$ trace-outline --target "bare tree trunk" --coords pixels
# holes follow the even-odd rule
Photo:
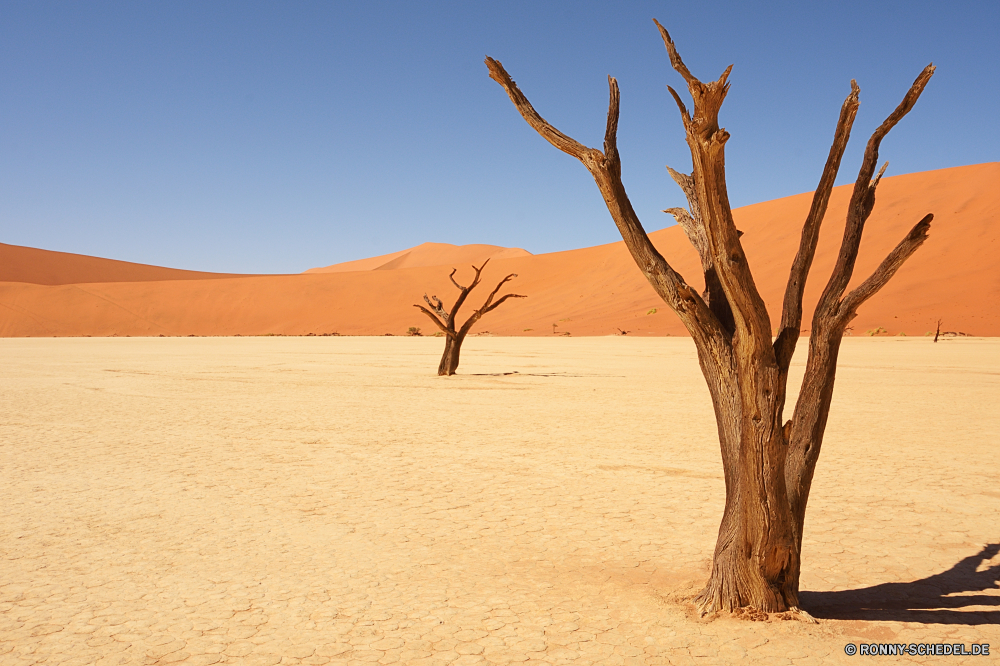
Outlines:
[[[460,359],[461,346],[466,336],[456,337],[447,336],[445,346],[438,369],[438,376],[448,376],[456,374]]]
[[[770,317],[752,278],[732,217],[726,189],[724,147],[730,135],[718,125],[718,113],[728,91],[729,67],[716,82],[703,83],[692,75],[682,61],[667,31],[657,23],[674,69],[685,79],[695,107],[690,114],[677,92],[667,86],[680,111],[694,168],[690,175],[667,169],[688,197],[689,209],[669,208],[700,256],[706,287],[701,295],[691,288],[652,245],[634,211],[623,186],[616,137],[619,114],[619,92],[616,80],[609,77],[610,97],[604,152],[580,144],[543,120],[497,60],[485,59],[491,77],[503,87],[524,119],[553,146],[579,159],[592,175],[635,262],[664,301],[674,310],[691,334],[710,393],[716,417],[726,485],[726,500],[709,581],[695,601],[703,613],[749,607],[770,613],[797,608],[802,537],[807,500],[829,413],[841,338],[860,305],[878,291],[927,237],[931,214],[920,221],[867,280],[846,296],[864,225],[874,205],[874,194],[883,170],[873,179],[880,141],[913,106],[933,72],[933,64],[924,69],[898,107],[870,138],[853,194],[839,259],[814,315],[806,373],[792,420],[782,423],[789,365],[801,330],[802,297],[829,199],[858,106],[858,88],[855,82],[841,110],[832,147],[803,230],[800,246],[790,273],[777,340],[772,340]]]
[[[429,307],[414,305],[428,316],[442,331],[446,337],[445,347],[438,369],[438,376],[455,375],[460,359],[461,345],[474,324],[485,314],[495,309],[509,298],[525,298],[525,295],[507,294],[494,302],[494,298],[503,285],[518,275],[514,274],[507,275],[490,294],[482,307],[475,311],[461,328],[456,330],[456,316],[468,295],[480,282],[482,271],[488,262],[488,258],[479,268],[473,266],[475,278],[468,288],[457,283],[454,278],[457,269],[453,269],[449,277],[452,283],[460,290],[460,294],[450,312],[444,310],[443,304],[437,296],[428,297],[425,293],[424,299]]]
[[[438,371],[438,376],[447,376],[455,374],[458,364],[457,360],[459,353],[461,347],[457,348],[452,337],[446,335],[445,347],[439,364]]]

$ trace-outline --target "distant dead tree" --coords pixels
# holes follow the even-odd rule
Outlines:
[[[471,291],[480,283],[482,269],[488,264],[488,259],[479,267],[472,266],[475,272],[474,279],[468,288],[458,284],[454,277],[458,269],[453,269],[449,277],[452,283],[461,291],[450,312],[445,311],[442,302],[436,295],[429,297],[425,294],[424,299],[430,309],[418,304],[414,305],[427,315],[439,327],[446,337],[445,348],[438,369],[438,376],[454,375],[459,365],[461,346],[472,327],[485,314],[495,309],[509,298],[525,298],[525,295],[506,294],[494,302],[494,298],[504,284],[517,276],[516,274],[508,274],[490,294],[483,306],[474,312],[460,329],[456,329],[456,317],[460,308],[464,303]]]
[[[486,57],[489,73],[506,91],[525,121],[553,146],[580,160],[592,175],[635,262],[659,295],[681,319],[694,341],[715,411],[724,467],[726,499],[709,581],[695,601],[702,613],[751,607],[768,613],[798,608],[801,545],[806,505],[830,409],[839,349],[845,329],[863,303],[876,294],[927,238],[932,214],[921,219],[868,279],[845,295],[857,258],[863,228],[874,206],[875,192],[885,166],[875,176],[880,142],[897,122],[911,110],[935,69],[929,64],[916,79],[901,103],[875,131],[868,142],[848,210],[846,227],[837,262],[813,315],[806,372],[791,421],[782,421],[789,367],[800,332],[803,293],[831,192],[859,104],[859,88],[854,80],[841,110],[829,156],[811,203],[784,295],[782,318],[775,340],[766,306],[756,287],[732,218],[725,180],[724,147],[730,135],[718,123],[719,110],[728,91],[731,65],[716,82],[703,83],[692,75],[682,61],[668,32],[656,22],[674,69],[685,79],[695,107],[690,113],[674,89],[669,89],[680,112],[694,168],[690,176],[667,168],[685,194],[690,207],[669,209],[699,254],[706,286],[702,294],[687,284],[652,245],[623,187],[616,137],[619,114],[619,91],[616,79],[609,77],[610,99],[603,151],[584,146],[547,123],[535,110],[499,62]]]

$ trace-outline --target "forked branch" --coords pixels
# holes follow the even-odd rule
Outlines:
[[[703,224],[701,214],[700,205],[698,201],[697,192],[693,175],[690,175],[679,172],[667,165],[666,168],[671,177],[683,191],[688,202],[690,215],[699,226]]]
[[[475,276],[469,287],[464,287],[458,284],[454,277],[454,275],[457,269],[453,269],[449,277],[452,282],[461,292],[451,311],[448,321],[453,323],[459,309],[463,305],[469,294],[481,281],[481,274],[489,260],[489,258],[478,268],[473,265],[472,267],[475,272]]]
[[[709,250],[695,184],[693,176],[675,170],[668,165],[665,167],[672,178],[683,191],[688,203],[688,209],[678,208],[673,208],[662,211],[671,214],[682,228],[689,241],[698,253],[701,260],[703,271],[707,271],[711,269],[713,263]]]
[[[650,241],[632,206],[621,181],[621,165],[616,143],[616,135],[619,116],[620,96],[617,81],[609,76],[609,104],[603,154],[600,150],[587,147],[559,131],[541,117],[499,62],[488,56],[485,61],[491,78],[502,86],[522,117],[544,138],[555,147],[580,160],[592,175],[619,230],[632,256],[653,287],[680,317],[693,336],[702,338],[718,330],[719,324],[702,299],[664,259]]]
[[[510,298],[524,298],[527,297],[523,295],[509,294],[505,295],[495,303],[492,301],[503,285],[512,279],[517,277],[517,274],[509,274],[499,282],[495,288],[489,295],[486,301],[480,310],[484,314],[489,312],[495,309],[507,299]]]
[[[452,336],[453,332],[449,330],[448,326],[444,323],[432,312],[423,306],[414,303],[414,307],[418,308],[424,313],[447,335]]]
[[[687,209],[680,207],[676,207],[662,210],[662,212],[672,215],[682,229],[691,244],[697,251],[701,259],[703,270],[707,270],[712,266],[711,257],[708,253],[707,242],[703,227],[697,222],[693,216]]]
[[[474,312],[462,327],[459,333],[459,337],[464,337],[476,322],[484,315],[499,307],[502,303],[511,298],[526,298],[526,295],[512,294],[507,294],[494,302],[493,299],[506,282],[518,276],[515,274],[509,274],[499,282],[492,292],[490,293],[483,306]]]
[[[669,56],[672,67],[684,78],[694,101],[694,118],[692,119],[676,91],[668,85],[668,88],[679,108],[686,128],[692,129],[704,138],[709,137],[718,130],[718,113],[729,89],[728,78],[734,65],[729,66],[717,81],[705,83],[693,76],[682,60],[667,30],[654,18],[654,22],[658,28]]]
[[[877,293],[893,276],[908,258],[925,242],[929,234],[930,224],[933,219],[933,214],[929,214],[916,224],[907,235],[892,251],[869,278],[849,293],[843,300],[839,308],[840,316],[846,319],[845,324],[856,315],[857,309],[866,301]]]
[[[437,315],[446,323],[449,319],[449,314],[444,309],[442,301],[435,295],[429,298],[426,293],[424,296],[424,300],[433,312]]]
[[[849,206],[843,241],[833,273],[820,299],[817,311],[832,313],[851,279],[859,249],[864,226],[874,206],[876,189],[885,167],[873,178],[878,161],[880,143],[892,128],[912,109],[936,69],[930,63],[918,76],[898,106],[874,132],[868,142]]]
[[[830,151],[801,234],[800,245],[792,265],[784,296],[782,316],[777,338],[774,344],[777,362],[783,372],[787,370],[795,349],[801,327],[803,294],[816,249],[821,225],[826,213],[831,193],[859,106],[859,88],[856,81],[852,80],[850,93],[842,105]]]
[[[445,334],[451,338],[464,337],[473,324],[485,314],[497,308],[509,298],[526,298],[526,295],[507,294],[495,301],[493,300],[505,283],[518,276],[511,273],[501,280],[490,294],[482,307],[475,311],[468,321],[458,331],[455,324],[457,313],[469,294],[481,281],[481,274],[489,260],[488,259],[479,267],[472,266],[475,273],[472,283],[467,287],[461,285],[453,278],[458,269],[453,269],[449,277],[452,283],[460,290],[460,294],[450,313],[444,310],[443,302],[436,296],[428,297],[425,293],[424,300],[430,308],[417,304],[413,304],[430,318]]]
[[[489,70],[489,76],[503,87],[518,110],[531,127],[556,148],[578,159],[583,160],[592,152],[596,152],[564,134],[554,127],[538,114],[499,61],[487,57],[485,61]],[[612,125],[609,112],[608,128]]]
[[[717,80],[704,83],[694,76],[683,62],[672,39],[666,29],[654,19],[669,55],[671,65],[686,80],[694,105],[690,113],[675,90],[667,86],[680,110],[692,159],[693,172],[690,176],[668,169],[689,200],[690,217],[694,224],[687,235],[701,256],[710,308],[723,325],[729,336],[738,329],[743,331],[742,339],[755,341],[758,346],[770,346],[771,329],[765,304],[756,288],[739,240],[740,234],[733,221],[725,184],[724,147],[729,135],[718,123],[719,112],[729,89],[728,79],[733,67],[728,67]],[[677,219],[683,228],[687,221],[682,217]]]

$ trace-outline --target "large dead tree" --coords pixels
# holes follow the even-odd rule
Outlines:
[[[912,108],[935,69],[930,64],[921,72],[901,103],[870,137],[849,205],[844,236],[834,270],[815,310],[809,338],[809,354],[802,386],[791,420],[782,421],[789,366],[800,332],[803,293],[829,199],[859,104],[859,88],[854,80],[841,109],[830,153],[807,215],[785,292],[781,322],[774,340],[769,315],[754,282],[731,213],[725,180],[724,148],[730,134],[718,124],[718,114],[729,88],[730,65],[718,80],[703,84],[684,65],[668,32],[654,18],[674,68],[686,82],[694,103],[691,113],[673,87],[669,89],[679,109],[694,167],[690,176],[667,168],[688,199],[688,209],[669,208],[700,255],[706,289],[701,293],[687,284],[650,242],[623,188],[616,136],[619,114],[619,91],[616,80],[609,76],[610,98],[603,152],[583,145],[556,129],[538,114],[498,61],[486,58],[490,76],[503,87],[524,119],[552,145],[581,161],[593,177],[632,256],[654,289],[680,318],[693,338],[715,411],[724,468],[726,499],[710,579],[695,601],[702,613],[751,607],[767,612],[797,609],[803,524],[813,473],[820,452],[832,398],[839,347],[846,328],[862,304],[880,290],[927,237],[932,214],[921,219],[867,280],[845,295],[856,262],[863,229],[874,205],[876,188],[885,166],[875,175],[880,143],[893,126]]]
[[[418,304],[414,305],[427,315],[441,330],[446,337],[445,348],[438,369],[438,376],[454,375],[459,365],[461,346],[472,327],[485,314],[495,309],[509,298],[527,298],[523,295],[506,294],[494,302],[494,298],[504,284],[518,276],[511,273],[501,280],[488,297],[484,305],[473,313],[461,328],[456,329],[456,318],[459,310],[472,290],[480,283],[482,270],[489,261],[488,259],[479,267],[472,266],[476,276],[467,288],[461,285],[453,278],[458,269],[453,269],[449,277],[452,283],[460,290],[460,294],[450,312],[445,310],[441,301],[436,295],[429,297],[425,294],[424,299],[430,309]]]

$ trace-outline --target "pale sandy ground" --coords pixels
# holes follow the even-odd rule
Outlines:
[[[822,619],[818,626],[796,621],[699,620],[674,599],[703,582],[722,508],[723,484],[711,410],[690,340],[671,338],[478,338],[467,340],[461,376],[435,377],[441,339],[384,338],[0,339],[0,664],[351,664],[376,663],[771,664],[869,663],[873,658],[843,655],[846,642],[990,643],[994,657],[880,658],[898,663],[992,664],[1000,652],[999,524],[1000,340],[849,339],[844,342],[837,394],[807,518],[802,581],[804,605]]]

